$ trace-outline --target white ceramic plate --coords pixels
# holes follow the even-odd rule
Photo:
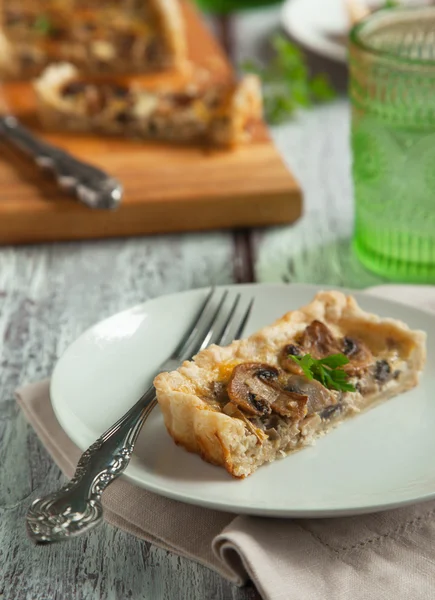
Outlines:
[[[337,61],[346,62],[347,58],[347,50],[344,41],[349,29],[349,21],[344,2],[346,0],[286,0],[282,6],[281,20],[284,28],[290,36],[312,51]]]
[[[345,0],[285,0],[282,8],[281,17],[282,25],[289,35],[312,51],[324,56],[343,63],[347,63],[347,51],[346,42],[350,27],[350,22]],[[381,7],[384,0],[358,0],[359,4],[365,5],[372,9]],[[430,0],[401,0],[401,4],[408,6],[430,5]]]
[[[435,471],[433,461],[435,454],[435,374],[432,366],[435,353],[435,315],[363,293],[355,293],[356,297],[364,309],[383,315],[404,320],[412,327],[428,331],[428,363],[419,387],[345,423],[318,441],[316,445],[258,470],[254,475],[242,481],[232,479],[223,469],[210,465],[175,445],[167,433],[159,409],[154,410],[141,433],[135,454],[124,476],[136,484],[159,494],[185,502],[232,512],[283,517],[333,516],[377,511],[435,497]],[[63,428],[75,443],[84,449],[131,406],[151,380],[154,371],[174,346],[197,310],[207,291],[194,290],[155,299],[120,313],[94,326],[73,343],[58,362],[52,378],[51,391],[54,410]],[[290,310],[308,303],[319,289],[315,286],[295,285],[229,286],[230,291],[241,290],[245,298],[255,294],[255,305],[246,330],[247,335]]]

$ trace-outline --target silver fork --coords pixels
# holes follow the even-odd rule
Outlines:
[[[121,475],[128,465],[139,433],[146,419],[156,404],[155,388],[152,384],[134,406],[90,446],[81,457],[72,480],[59,490],[33,502],[27,513],[27,528],[30,538],[36,543],[48,543],[66,540],[84,533],[101,523],[103,519],[103,508],[101,502],[101,495],[108,486]],[[242,295],[237,295],[229,310],[225,311],[224,306],[228,291],[222,292],[218,302],[219,293],[212,289],[205,300],[193,323],[169,359],[160,366],[159,372],[175,370],[183,360],[191,357],[212,343],[225,345],[241,336],[252,309],[253,298],[241,316],[237,316],[237,309]]]

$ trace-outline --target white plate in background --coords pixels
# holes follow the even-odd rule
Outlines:
[[[343,0],[286,0],[282,6],[281,21],[286,32],[299,43],[316,53],[340,62],[347,62],[347,51],[344,39],[349,29],[349,21]]]
[[[281,21],[284,28],[290,36],[307,48],[321,55],[343,63],[347,62],[347,55],[346,40],[350,27],[350,21],[346,7],[345,0],[285,0],[281,14]],[[372,8],[382,6],[382,0],[357,0]],[[429,0],[405,0],[401,3],[409,6],[429,3]]]

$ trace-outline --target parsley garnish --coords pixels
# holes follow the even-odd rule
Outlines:
[[[272,46],[275,51],[275,56],[267,66],[261,66],[251,61],[244,63],[241,67],[246,71],[257,74],[262,81],[263,89],[265,116],[269,123],[276,124],[285,121],[299,107],[309,107],[315,102],[328,101],[333,99],[336,95],[326,75],[322,74],[311,77],[308,70],[303,54],[299,49],[282,35],[275,35],[272,39]]]
[[[33,27],[39,34],[44,35],[49,35],[52,31],[53,27],[51,22],[47,16],[43,14],[40,14],[36,19],[33,24]]]
[[[301,357],[289,355],[302,369],[307,379],[311,380],[315,379],[329,389],[352,392],[356,391],[355,387],[347,381],[348,375],[341,367],[349,363],[349,359],[344,355],[339,353],[331,355],[322,359],[314,359],[309,353]]]

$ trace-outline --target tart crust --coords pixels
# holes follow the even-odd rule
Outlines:
[[[234,477],[243,478],[251,474],[262,464],[276,459],[313,443],[315,439],[340,422],[380,402],[416,386],[426,358],[425,332],[413,331],[403,322],[370,314],[361,309],[354,298],[335,291],[325,291],[317,294],[312,302],[301,309],[289,312],[275,322],[246,339],[234,342],[227,347],[211,346],[173,372],[160,373],[155,379],[154,383],[167,430],[176,443],[197,454],[207,461],[223,467]],[[277,367],[280,349],[299,335],[315,320],[323,322],[336,335],[353,335],[364,341],[377,357],[387,356],[401,368],[400,375],[373,392],[364,396],[357,391],[345,393],[346,407],[337,420],[322,419],[318,414],[308,415],[300,422],[288,422],[278,444],[266,439],[260,442],[243,420],[229,416],[216,408],[210,396],[210,388],[214,382],[227,382],[235,366],[241,363],[256,361]]]

